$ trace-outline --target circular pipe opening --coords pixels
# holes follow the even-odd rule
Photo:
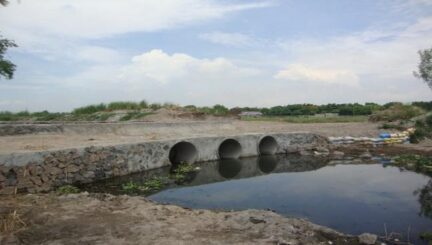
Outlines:
[[[270,136],[266,136],[260,140],[259,147],[259,151],[260,155],[272,155],[276,153],[278,146],[277,142],[274,137]]]
[[[176,144],[170,149],[169,155],[169,159],[172,164],[175,165],[182,163],[190,163],[190,164],[194,163],[198,155],[198,152],[196,148],[192,143],[186,142],[180,142]]]
[[[242,148],[239,142],[233,139],[226,139],[220,144],[219,149],[219,155],[220,159],[236,159],[240,156],[242,149]]]

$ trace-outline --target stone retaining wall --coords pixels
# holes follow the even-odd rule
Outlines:
[[[129,144],[110,146],[103,146],[41,152],[0,155],[0,194],[11,194],[15,192],[28,192],[32,193],[49,191],[61,185],[77,183],[86,183],[106,178],[123,175],[170,165],[169,154],[171,147],[177,143],[184,141],[192,143],[197,148],[197,156],[196,161],[201,162],[219,159],[218,152],[219,145],[228,138],[238,141],[242,145],[241,157],[259,156],[258,144],[262,138],[269,135],[275,138],[278,144],[276,153],[280,154],[308,150],[319,149],[328,145],[328,140],[324,137],[308,133],[290,133],[288,134],[252,134],[227,137],[205,137],[174,140],[152,141],[134,144]]]

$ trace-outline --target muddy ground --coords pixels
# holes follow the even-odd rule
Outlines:
[[[313,224],[305,220],[292,218],[285,218],[270,211],[247,210],[238,212],[218,212],[206,210],[192,210],[170,205],[162,205],[156,204],[142,197],[117,196],[84,193],[59,196],[53,194],[21,196],[0,201],[2,209],[19,210],[20,216],[26,225],[13,234],[6,234],[0,235],[0,243],[5,245],[14,244],[355,244],[358,244],[358,238],[344,235],[333,230]]]

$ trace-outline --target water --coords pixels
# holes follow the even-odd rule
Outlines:
[[[423,243],[418,238],[418,234],[423,231],[432,231],[432,219],[420,214],[422,209],[419,199],[418,191],[427,185],[431,178],[414,172],[402,171],[396,167],[380,163],[380,159],[376,159],[375,163],[360,161],[332,161],[310,157],[302,157],[271,156],[267,157],[204,163],[200,165],[201,170],[191,177],[190,181],[181,186],[174,186],[149,196],[154,201],[179,205],[184,207],[226,210],[261,209],[270,209],[284,216],[305,218],[315,223],[333,228],[343,232],[357,235],[366,232],[384,235],[384,224],[386,224],[388,232],[397,232],[406,234],[410,226],[410,240],[416,244]],[[159,170],[162,175],[170,170]]]

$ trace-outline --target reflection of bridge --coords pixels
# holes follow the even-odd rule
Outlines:
[[[200,170],[192,180],[185,185],[199,185],[223,181],[231,179],[237,179],[246,178],[263,175],[270,173],[299,172],[309,171],[318,169],[327,165],[327,159],[309,156],[287,155],[266,155],[256,158],[230,159],[204,163],[200,165]]]
[[[238,179],[247,178],[264,175],[271,173],[300,172],[311,171],[321,168],[327,165],[329,159],[312,156],[304,156],[289,154],[287,155],[265,155],[258,157],[254,157],[238,159],[229,159],[206,162],[199,165],[200,170],[190,174],[188,180],[181,186],[194,186],[207,184],[225,181],[233,179]],[[136,183],[141,183],[152,177],[165,177],[169,179],[171,168],[169,167],[160,168],[129,175],[104,180],[88,185],[81,186],[82,188],[97,192],[100,191],[117,193],[121,185],[127,182],[132,181]]]

